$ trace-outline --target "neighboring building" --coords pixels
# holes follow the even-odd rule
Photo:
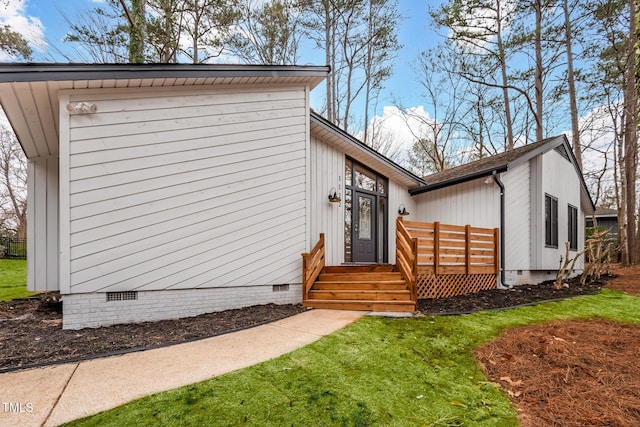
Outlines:
[[[325,233],[325,265],[396,263],[396,213],[402,205],[415,221],[436,221],[501,229],[505,264],[503,284],[518,284],[551,277],[567,239],[580,251],[584,238],[583,218],[594,209],[565,137],[557,137],[423,179],[419,178],[309,110],[309,91],[327,77],[329,67],[159,64],[0,64],[0,101],[28,158],[28,289],[61,291],[65,329],[179,317],[264,303],[293,303],[302,301],[301,253],[308,252]],[[504,199],[505,215],[501,215],[500,181],[505,185]],[[335,193],[341,201],[327,201]]]
[[[585,218],[586,227],[590,228],[594,228],[594,217],[598,228],[607,231],[608,237],[617,242],[619,241],[618,215],[616,209],[598,207],[593,215],[587,215]]]

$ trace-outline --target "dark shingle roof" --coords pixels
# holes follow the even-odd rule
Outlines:
[[[603,207],[597,207],[595,214],[596,217],[617,217],[617,210],[615,209]]]
[[[490,175],[494,170],[498,172],[503,172],[515,165],[528,160],[541,152],[544,152],[561,145],[564,140],[563,135],[549,138],[521,147],[492,156],[458,166],[436,173],[424,177],[427,185],[413,191],[412,194],[418,194],[425,192]]]
[[[582,174],[578,166],[568,141],[564,135],[552,137],[512,150],[462,165],[424,177],[427,184],[409,191],[412,196],[492,175],[494,171],[498,173],[504,172],[528,161],[536,156],[557,148],[561,148],[561,153],[574,167],[581,183],[581,199],[586,212],[593,212],[595,208]]]

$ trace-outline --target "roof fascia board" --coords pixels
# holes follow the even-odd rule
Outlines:
[[[193,93],[198,94],[203,93],[203,87],[200,85],[188,85],[170,86],[157,86],[113,87],[89,88],[67,88],[58,90],[58,94],[64,94],[81,96],[90,95],[100,95],[111,96],[121,94],[146,95],[153,98],[154,94],[163,93],[171,93],[175,92],[184,93]],[[237,93],[240,87],[244,90],[260,89],[264,90],[264,85],[256,83],[241,84],[230,84],[215,88],[216,93]],[[284,83],[271,83],[268,88],[291,88],[291,85]],[[150,79],[141,79],[144,80],[152,80]]]
[[[13,82],[55,81],[92,80],[154,78],[176,78],[185,77],[189,78],[216,77],[220,78],[237,77],[317,77],[320,81],[328,75],[331,67],[325,66],[268,66],[260,65],[178,64],[47,64],[0,63],[0,83]]]
[[[561,145],[564,141],[564,135],[562,135],[552,139],[546,143],[543,144],[535,149],[530,151],[508,163],[508,169],[514,168],[522,164],[529,162],[533,158],[541,154],[543,154]]]
[[[374,150],[343,130],[337,127],[315,112],[310,112],[310,117],[311,121],[337,136],[359,150],[381,162],[401,174],[412,180],[418,185],[422,185],[426,184],[424,180],[410,172],[378,152]]]

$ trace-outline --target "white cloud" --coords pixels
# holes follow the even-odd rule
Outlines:
[[[452,38],[461,33],[472,35],[479,38],[473,44],[458,40],[457,44],[471,52],[482,53],[484,48],[489,48],[489,44],[495,42],[495,38],[494,34],[498,32],[498,16],[497,12],[499,9],[500,15],[500,27],[503,34],[508,33],[510,29],[509,17],[515,12],[516,2],[512,0],[506,0],[504,1],[491,3],[489,8],[473,7],[469,10],[473,13],[465,15],[463,11],[462,15],[468,25],[464,26],[455,26],[449,30],[449,37]],[[464,1],[462,5],[469,6],[472,2]],[[461,10],[465,10],[464,6]]]
[[[27,0],[11,0],[4,7],[0,8],[0,25],[7,25],[13,30],[19,33],[28,41],[32,48],[43,50],[46,46],[44,31],[44,27],[39,18],[26,15],[25,7]],[[0,60],[6,61],[12,59],[10,56],[3,52],[0,52]]]
[[[384,106],[382,115],[373,117],[370,122],[369,127],[377,126],[383,130],[382,133],[393,135],[393,138],[401,150],[409,150],[416,140],[416,135],[424,135],[430,132],[426,124],[433,121],[428,112],[424,110],[423,106],[412,107],[402,110],[395,106]],[[356,135],[361,138],[362,134]]]

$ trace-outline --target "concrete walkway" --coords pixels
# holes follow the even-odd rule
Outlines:
[[[268,324],[241,331],[202,340],[162,348],[116,356],[23,371],[0,374],[0,426],[53,426],[110,409],[140,397],[198,382],[274,358],[311,343],[347,325],[362,316],[365,312],[315,309]]]

